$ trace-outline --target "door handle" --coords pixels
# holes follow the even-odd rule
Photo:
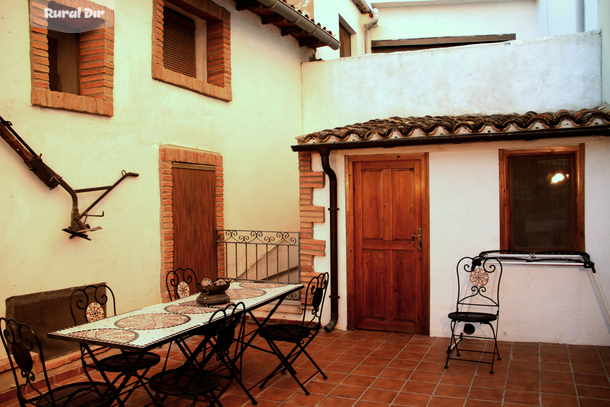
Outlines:
[[[420,226],[418,229],[418,234],[416,235],[412,234],[411,236],[412,236],[417,239],[417,243],[418,251],[420,251],[421,253],[422,247],[422,229]]]

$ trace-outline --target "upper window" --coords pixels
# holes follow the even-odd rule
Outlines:
[[[507,250],[518,250],[530,252],[545,251],[584,251],[584,145],[580,146],[539,150],[500,150],[501,202],[501,248]]]
[[[197,2],[178,0],[156,0],[153,51],[153,78],[168,83],[229,102],[232,98],[231,87],[230,39],[230,12],[208,0],[202,0]]]
[[[32,105],[83,112],[109,116],[113,116],[114,30],[114,11],[87,0],[30,0],[30,19],[32,71]]]

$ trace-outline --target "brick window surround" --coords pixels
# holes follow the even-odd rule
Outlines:
[[[231,79],[230,12],[209,0],[154,0],[153,26],[152,77],[157,80],[228,102],[232,100]],[[166,3],[170,3],[193,15],[206,21],[207,31],[206,57],[207,61],[207,80],[201,80],[175,72],[165,68],[163,53],[164,8]]]
[[[47,0],[30,0],[30,34],[32,85],[31,103],[36,106],[88,113],[107,116],[113,116],[113,85],[114,63],[114,11],[87,0],[55,0],[51,2]],[[49,7],[49,2],[65,9],[83,10],[88,9],[96,12],[103,22],[100,28],[79,33],[79,42],[78,57],[80,94],[75,94],[50,90],[48,39],[48,22],[46,18],[44,9]]]
[[[216,229],[224,229],[224,189],[223,158],[221,154],[217,153],[174,146],[160,146],[159,157],[161,200],[161,249],[162,253],[161,282],[161,291],[164,302],[169,300],[165,282],[165,275],[173,269],[173,251],[174,245],[173,230],[173,196],[172,163],[177,162],[183,163],[207,165],[215,167],[216,187]],[[223,244],[218,247],[218,275],[224,275],[224,260]]]

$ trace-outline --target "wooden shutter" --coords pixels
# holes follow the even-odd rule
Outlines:
[[[196,30],[194,21],[184,16],[169,8],[164,7],[164,32],[163,47],[164,67],[172,71],[195,78],[196,78],[195,33]]]

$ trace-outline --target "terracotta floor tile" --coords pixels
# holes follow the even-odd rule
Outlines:
[[[352,399],[358,399],[366,391],[366,387],[360,387],[344,385],[340,384],[333,389],[330,394],[331,396]]]
[[[386,390],[378,389],[368,389],[362,396],[360,400],[367,401],[374,401],[386,403],[391,403],[395,399],[399,392],[397,391]]]
[[[579,396],[578,400],[580,407],[608,407],[608,400],[584,398],[580,397]]]
[[[432,372],[418,371],[414,371],[410,378],[410,380],[422,382],[438,383],[442,377],[442,373]]]
[[[499,402],[486,401],[478,400],[474,400],[468,399],[466,402],[465,407],[501,407],[503,403]]]
[[[466,398],[470,390],[470,387],[453,385],[440,384],[436,389],[434,393],[435,396],[444,396],[458,398]]]
[[[538,392],[540,388],[540,382],[532,380],[510,379],[510,377],[506,382],[506,389],[522,391],[534,392]]]
[[[439,396],[433,396],[428,405],[428,407],[454,407],[463,406],[467,400],[463,399],[454,398]]]
[[[445,369],[447,338],[436,338],[417,335],[362,331],[334,331],[330,333],[321,332],[308,349],[329,377],[326,381],[318,373],[305,386],[311,394],[306,396],[290,375],[279,375],[271,380],[264,389],[253,388],[251,392],[257,399],[259,407],[309,407],[316,406],[329,407],[342,406],[375,407],[396,406],[419,407],[449,406],[454,407],[593,407],[610,407],[610,347],[534,343],[498,342],[503,359],[494,362],[494,374],[488,373],[492,365],[454,360]],[[277,363],[277,357],[250,348],[244,356],[242,370],[245,384],[250,387],[270,372]],[[225,407],[248,407],[252,404],[235,382],[223,397],[222,402]],[[299,358],[295,365],[299,377],[303,379],[314,373],[315,369],[306,358]],[[141,407],[147,403],[147,394],[138,388],[125,407]],[[494,342],[470,340],[464,343],[465,348],[491,350]],[[169,365],[178,366],[184,362],[184,356],[173,348]],[[18,407],[15,400],[0,397],[0,407]],[[78,375],[70,377],[64,383],[82,380]],[[177,400],[171,400],[178,407],[189,404]],[[159,350],[164,359],[168,353],[165,347]],[[483,361],[487,361],[489,354],[477,355]],[[149,374],[158,373],[162,367],[155,367]],[[257,338],[256,343],[265,348],[265,342]]]
[[[606,387],[610,386],[610,383],[607,375],[595,375],[578,373],[574,373],[574,380],[576,384],[592,385],[597,386],[602,386]]]
[[[582,385],[577,385],[576,389],[579,397],[594,398],[608,400],[608,404],[610,405],[610,387],[605,387]]]
[[[387,377],[406,380],[410,378],[413,374],[413,370],[408,369],[392,368],[385,368],[380,375],[380,377]]]
[[[540,401],[540,393],[536,392],[528,392],[522,391],[512,390],[506,389],[504,397],[505,402],[517,403],[521,404],[534,405],[539,405]]]
[[[541,394],[541,401],[543,406],[547,407],[579,407],[579,404],[575,396],[562,395],[552,394]]]
[[[502,389],[478,388],[472,387],[469,394],[469,399],[479,400],[494,401],[502,401],[504,390]]]
[[[427,394],[432,395],[435,390],[437,386],[435,383],[429,383],[412,381],[408,381],[403,388],[403,392],[416,393]]]
[[[358,375],[350,374],[341,382],[341,385],[345,385],[363,387],[368,387],[375,381],[375,377],[369,376]]]
[[[359,365],[353,370],[352,370],[351,374],[364,375],[373,376],[377,377],[378,376],[383,372],[384,368],[384,367],[377,366],[363,365]]]
[[[412,407],[426,407],[428,404],[432,396],[430,395],[409,393],[405,392],[402,392],[397,395],[393,402],[393,405],[407,406]]]
[[[502,389],[505,387],[507,379],[503,377],[496,377],[493,375],[478,375],[474,377],[473,386],[476,387],[489,388]]]
[[[380,377],[373,382],[371,386],[373,388],[387,390],[392,390],[399,391],[405,386],[406,380],[390,378]]]
[[[556,382],[548,382],[544,381],[540,383],[541,387],[541,392],[544,393],[553,394],[572,395],[576,395],[576,390],[574,385],[572,384]]]

